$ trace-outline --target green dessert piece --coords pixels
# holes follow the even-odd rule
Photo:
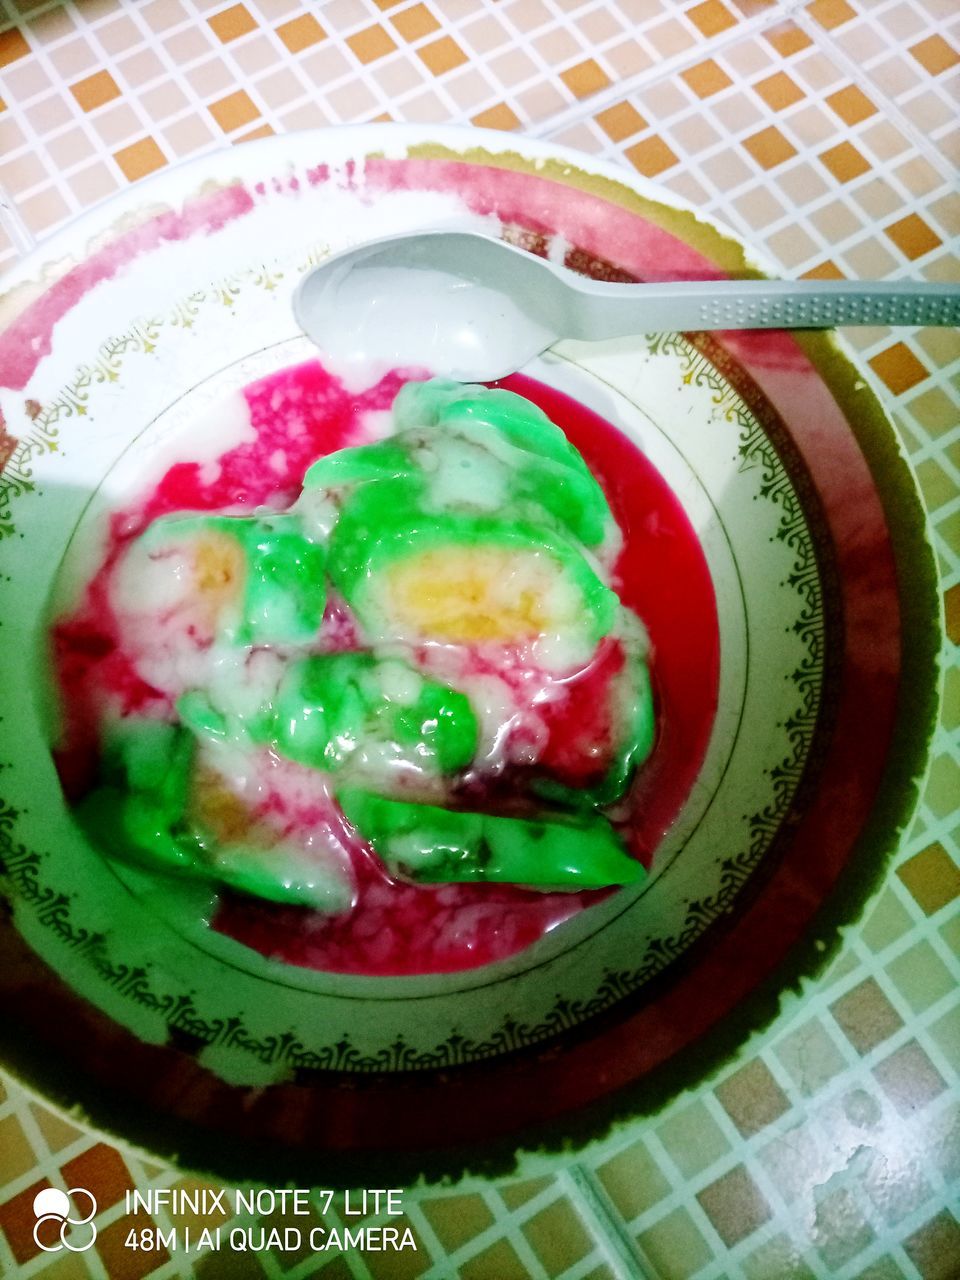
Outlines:
[[[337,910],[349,906],[351,889],[345,877],[283,838],[249,813],[216,771],[203,763],[196,740],[181,726],[143,718],[130,718],[114,728],[102,759],[103,783],[80,802],[76,817],[93,840],[118,860],[225,884],[269,901]]]
[[[636,883],[646,875],[600,810],[622,798],[654,741],[654,710],[641,626],[605,580],[618,534],[603,491],[563,432],[535,405],[511,392],[436,380],[407,384],[395,398],[393,434],[373,444],[337,450],[306,470],[301,501],[285,513],[238,516],[193,514],[160,518],[137,541],[117,598],[137,619],[138,643],[148,645],[153,615],[141,607],[141,582],[148,577],[160,618],[154,670],[173,675],[176,723],[131,716],[113,724],[103,752],[100,785],[80,804],[79,819],[102,846],[119,858],[227,885],[268,900],[342,911],[351,905],[352,876],[338,861],[332,787],[346,816],[394,874],[422,883],[482,882],[575,890]],[[536,764],[550,721],[535,705],[562,698],[557,685],[585,670],[616,672],[597,686],[601,714],[571,731],[571,766]],[[332,818],[329,865],[286,835],[284,785]],[[543,816],[511,817],[448,808],[465,784],[482,792],[488,776],[549,809]],[[590,668],[606,636],[626,650],[623,668]],[[248,785],[262,767],[277,771],[278,793]],[[321,636],[331,587],[347,605],[334,598],[331,628]],[[363,651],[317,652],[346,638]],[[529,678],[530,708],[523,707],[519,681]],[[520,753],[502,745],[516,730]],[[582,777],[592,784],[578,787],[561,780]]]
[[[242,621],[237,639],[243,645],[309,642],[320,630],[326,603],[325,548],[305,538],[296,515],[284,515],[251,519],[243,540],[247,558],[247,578]]]
[[[654,699],[647,662],[639,658],[633,658],[610,696],[617,700],[620,728],[613,761],[600,787],[595,791],[592,802],[597,808],[612,804],[623,797],[637,769],[649,757],[654,745],[656,726]]]
[[[562,629],[575,634],[581,654],[588,654],[613,627],[620,607],[618,596],[604,584],[575,542],[527,518],[426,511],[415,482],[402,478],[360,486],[344,505],[330,541],[328,570],[332,582],[354,608],[373,639],[413,641],[432,638],[458,643],[527,640]]]
[[[438,379],[405,385],[394,403],[395,434],[387,440],[322,458],[306,475],[307,491],[326,485],[337,493],[338,514],[330,538],[327,568],[331,582],[355,610],[372,641],[398,640],[412,643],[432,639],[455,643],[531,641],[542,635],[569,634],[581,662],[615,625],[621,603],[602,579],[591,549],[599,547],[614,527],[603,492],[566,436],[535,406],[510,391],[468,387]]]
[[[479,429],[479,438],[486,438],[493,430],[516,448],[566,466],[597,485],[581,456],[559,427],[555,425],[541,409],[525,398],[502,388],[493,389],[439,378],[421,382],[409,382],[402,387],[393,404],[395,431],[399,433],[422,427],[448,428],[465,426]],[[602,502],[602,491],[596,486]]]
[[[103,784],[82,801],[78,813],[81,823],[115,855],[149,864],[156,863],[172,868],[190,869],[195,861],[195,850],[174,835],[186,809],[196,745],[190,735],[178,726],[162,721],[139,718],[120,722],[106,740],[101,765]]]
[[[526,514],[562,529],[587,547],[597,547],[614,525],[603,491],[579,453],[562,432],[536,405],[511,391],[459,384],[442,378],[405,385],[398,394],[393,407],[395,426],[401,440],[431,427],[437,432],[433,447],[451,453],[440,441],[460,441],[459,466],[471,466],[469,445],[494,455],[505,470],[509,495],[506,503],[518,515]]]
[[[540,777],[531,785],[535,794],[550,803],[576,810],[593,810],[611,805],[623,798],[637,770],[651,754],[654,745],[656,730],[655,704],[648,666],[640,656],[632,655],[627,658],[624,669],[613,681],[608,696],[616,712],[617,725],[612,760],[601,781],[589,787],[570,786],[550,777]]]
[[[319,459],[305,473],[303,484],[305,490],[321,488],[338,488],[376,480],[383,480],[409,475],[414,466],[408,448],[401,442],[391,438],[378,443],[340,449]]]
[[[333,773],[341,772],[359,757],[387,766],[406,763],[434,773],[450,774],[467,766],[475,753],[480,731],[467,696],[422,676],[415,669],[397,659],[377,659],[367,652],[308,656],[290,666],[278,690],[270,733],[278,751],[299,763]]]
[[[199,601],[206,600],[218,623],[218,631],[241,646],[304,643],[315,637],[322,623],[326,601],[326,552],[323,546],[307,537],[296,513],[252,517],[208,516],[170,517],[159,519],[140,538],[145,551],[159,555],[166,549],[180,549],[189,559],[193,590]]]
[[[543,889],[582,890],[637,883],[647,875],[643,865],[628,855],[607,819],[601,816],[524,819],[458,811],[386,799],[370,792],[343,788],[336,795],[349,821],[370,844],[392,872],[419,883],[494,882],[518,884]]]

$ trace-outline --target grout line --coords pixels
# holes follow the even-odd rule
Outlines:
[[[621,1217],[612,1210],[591,1169],[581,1160],[566,1168],[566,1174],[579,1193],[579,1202],[584,1215],[590,1218],[597,1239],[616,1280],[655,1280],[656,1274],[644,1258]]]
[[[20,259],[36,248],[37,240],[23,222],[12,199],[0,185],[0,228],[7,232]]]
[[[483,1196],[484,1201],[494,1217],[494,1222],[486,1231],[486,1236],[493,1242],[502,1239],[507,1241],[519,1258],[527,1276],[532,1280],[546,1280],[547,1273],[538,1255],[531,1245],[523,1228],[528,1222],[539,1214],[541,1208],[545,1208],[555,1201],[560,1179],[552,1175],[549,1185],[537,1196],[514,1209],[509,1209],[504,1200],[492,1187]],[[474,1250],[478,1237],[471,1241],[472,1257],[483,1250]],[[447,1280],[441,1273],[436,1280]]]

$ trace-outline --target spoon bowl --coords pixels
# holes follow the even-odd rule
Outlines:
[[[578,292],[547,262],[506,243],[473,233],[448,232],[395,236],[336,255],[304,277],[294,296],[294,313],[301,328],[323,351],[349,362],[373,359],[399,364],[422,364],[459,381],[490,381],[510,374],[561,338],[581,327],[577,314]]]

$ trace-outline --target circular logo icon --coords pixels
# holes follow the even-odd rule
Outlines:
[[[92,1220],[97,1212],[97,1203],[92,1193],[83,1188],[72,1188],[65,1192],[55,1187],[48,1187],[38,1192],[34,1199],[33,1206],[36,1221],[33,1232],[33,1238],[38,1248],[45,1252],[57,1252],[64,1248],[75,1253],[84,1252],[94,1245],[98,1232]],[[57,1224],[56,1231],[57,1243],[52,1245],[43,1243],[40,1238],[40,1230],[43,1223],[52,1221]],[[87,1231],[81,1233],[84,1242],[78,1245],[71,1243],[72,1232],[69,1227],[86,1227]],[[81,1216],[86,1206],[90,1206],[85,1216]]]

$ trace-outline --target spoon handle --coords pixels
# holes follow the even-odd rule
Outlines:
[[[577,289],[585,301],[581,337],[611,337],[640,332],[729,329],[815,329],[842,326],[960,326],[960,286],[940,283],[819,281],[753,281],[725,280],[646,283],[634,287],[585,280]]]

